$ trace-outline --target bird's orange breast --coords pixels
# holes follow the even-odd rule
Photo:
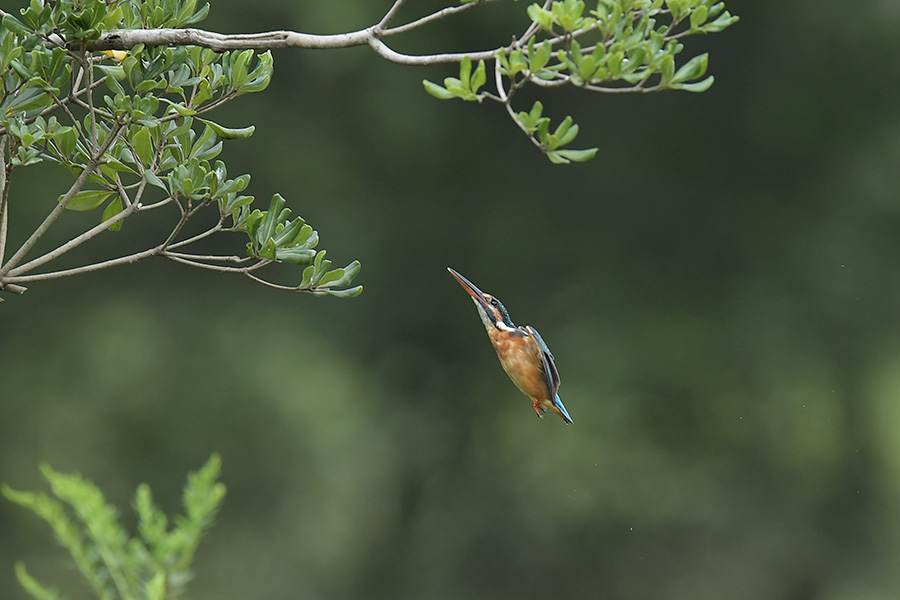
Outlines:
[[[516,386],[527,396],[531,399],[546,403],[548,395],[543,368],[543,362],[540,349],[533,337],[514,332],[496,330],[489,333],[491,340],[500,360],[502,366]]]

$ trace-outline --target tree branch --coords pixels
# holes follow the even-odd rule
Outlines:
[[[394,4],[391,7],[385,14],[377,26],[379,29],[383,29],[387,27],[387,26],[396,14],[405,3],[406,0],[395,0]]]
[[[417,28],[427,24],[473,8],[477,6],[491,2],[495,2],[498,0],[480,0],[482,1],[471,2],[467,4],[459,5],[448,7],[426,16],[415,20],[404,25],[382,29],[381,32],[382,36],[388,36],[403,33]],[[385,27],[384,21],[378,26]]]
[[[169,244],[166,248],[177,248],[189,245],[216,233],[222,230],[223,219],[220,217],[219,222],[213,227],[192,237]]]
[[[2,265],[5,253],[6,244],[8,229],[7,188],[6,157],[5,150],[7,139],[7,135],[0,135],[0,265]]]
[[[130,216],[136,212],[140,204],[135,203],[129,206],[114,216],[107,220],[100,223],[52,251],[10,270],[8,274],[12,277],[20,274],[27,273],[35,268],[55,259],[69,251],[75,248],[106,230],[110,227]]]
[[[158,246],[143,251],[121,257],[84,266],[59,271],[30,275],[25,275],[10,277],[4,280],[13,283],[21,283],[34,281],[54,279],[91,272],[125,264],[130,264],[149,257],[158,255],[162,253],[162,249]],[[5,284],[3,290],[13,291],[12,286]]]
[[[302,33],[291,31],[275,31],[252,34],[222,34],[193,28],[177,29],[154,29],[114,30],[104,34],[88,47],[92,50],[127,50],[138,44],[149,46],[164,46],[193,45],[208,48],[218,52],[241,49],[261,50],[283,48],[328,49],[345,48],[368,45],[378,54],[389,61],[400,64],[422,66],[436,64],[459,63],[466,55],[474,61],[492,58],[498,49],[471,52],[424,55],[410,55],[397,52],[386,45],[381,38],[408,30],[412,24],[420,25],[456,12],[473,4],[444,10],[409,24],[382,31],[376,26],[348,33],[323,35]],[[446,12],[439,17],[434,16]]]
[[[77,192],[81,190],[90,175],[99,164],[102,156],[118,137],[123,127],[121,123],[117,123],[113,129],[108,133],[105,140],[96,153],[92,156],[81,173],[65,195],[44,220],[8,261],[5,265],[0,266],[0,286],[8,272],[15,267],[61,215],[74,197]]]
[[[172,46],[193,45],[209,48],[218,52],[242,49],[254,49],[258,50],[282,48],[330,49],[343,48],[366,45],[373,36],[374,26],[362,30],[341,34],[318,35],[282,30],[251,34],[222,34],[193,28],[175,29],[147,29],[113,30],[105,33],[88,47],[92,50],[127,50],[138,44],[149,46]]]
[[[72,86],[72,91],[64,99],[57,99],[56,96],[51,94],[54,103],[43,110],[39,113],[28,118],[21,122],[24,124],[31,124],[39,117],[43,117],[63,107],[70,102],[74,102],[78,105],[78,97],[87,92],[89,88],[78,89],[80,82],[80,77]],[[90,90],[102,85],[106,82],[106,75],[95,81],[94,80]],[[0,136],[4,135],[8,132],[5,127],[0,127]],[[58,107],[56,103],[58,100],[62,104]],[[86,108],[86,104],[82,102],[80,105]],[[78,122],[74,117],[72,122]],[[104,111],[105,114],[111,116]]]
[[[313,288],[310,285],[304,286],[299,285],[295,286],[288,286],[271,282],[261,278],[249,272],[244,274],[251,279],[265,286],[275,289],[285,291],[309,291]]]
[[[176,252],[167,249],[164,256],[178,258],[195,261],[207,261],[230,262],[238,264],[242,264],[256,260],[260,260],[253,257],[241,257],[234,255],[200,255],[188,253]],[[170,248],[174,246],[173,244]]]
[[[463,58],[468,57],[474,62],[481,60],[489,60],[495,57],[498,49],[470,52],[427,55],[410,55],[397,52],[392,49],[381,40],[373,37],[369,42],[369,46],[380,56],[394,63],[410,66],[425,66],[439,64],[452,64],[461,62]]]
[[[540,25],[536,22],[532,21],[517,43],[519,47],[527,45],[528,41],[540,31]],[[543,10],[548,10],[552,4],[552,0],[545,0],[545,1],[542,7]]]
[[[236,273],[250,275],[251,271],[261,268],[274,262],[268,259],[260,259],[254,264],[242,267],[233,267],[211,264],[185,258],[182,256],[191,256],[180,253],[173,253],[165,251],[161,254],[169,259],[179,263],[199,268],[221,272]],[[222,260],[221,257],[216,260]]]

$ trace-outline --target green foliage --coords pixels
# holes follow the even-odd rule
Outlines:
[[[526,8],[533,25],[527,36],[496,52],[495,68],[507,83],[498,86],[497,94],[479,90],[486,78],[480,76],[470,81],[471,65],[467,57],[460,66],[460,78],[445,78],[443,87],[427,80],[423,82],[427,91],[437,98],[481,101],[486,98],[509,105],[516,91],[528,83],[544,87],[574,86],[588,91],[612,93],[661,91],[667,89],[700,92],[707,90],[714,81],[712,76],[705,77],[708,61],[706,53],[693,57],[676,70],[676,58],[684,49],[681,39],[688,35],[719,32],[736,22],[739,18],[724,10],[724,3],[711,0],[598,0],[595,10],[588,10],[583,0],[557,0],[547,8],[535,3]],[[596,154],[597,148],[586,150],[561,149],[577,135],[577,128],[568,116],[553,134],[548,133],[549,119],[543,122],[537,102],[537,117],[522,116],[533,114],[509,110],[521,127],[553,163],[588,160]]]
[[[547,68],[555,74],[553,80],[584,87],[601,87],[619,83],[628,84],[614,89],[628,89],[632,86],[638,86],[635,91],[654,91],[668,88],[702,90],[673,86],[702,78],[706,70],[706,60],[699,69],[694,57],[688,64],[695,64],[691,69],[680,69],[675,77],[666,77],[665,73],[674,65],[675,58],[685,48],[679,40],[690,34],[719,32],[739,20],[724,9],[724,2],[709,0],[599,0],[596,9],[585,13],[585,3],[579,0],[554,1],[548,11],[533,3],[528,9],[529,18],[540,27],[545,38],[558,47],[554,62]],[[542,70],[547,60],[542,60],[531,72]],[[646,83],[654,76],[658,77],[656,85]],[[529,51],[527,64],[533,61]],[[514,49],[510,54],[522,51]]]
[[[208,3],[197,9],[197,0],[147,0],[139,2],[92,0],[59,0],[55,2],[46,2],[42,0],[32,0],[27,8],[21,10],[21,21],[10,15],[5,16],[3,26],[18,33],[34,36],[28,39],[32,42],[56,32],[69,42],[85,42],[96,40],[105,31],[118,28],[178,28],[196,23],[204,19],[210,10]]]
[[[49,524],[57,541],[69,551],[78,569],[98,597],[103,599],[130,598],[164,599],[182,596],[191,577],[190,567],[200,540],[213,523],[215,515],[225,495],[225,485],[217,481],[221,460],[215,453],[199,471],[190,474],[182,495],[185,514],[173,518],[171,526],[168,518],[153,502],[149,486],[143,484],[138,487],[134,501],[134,509],[138,517],[137,536],[130,537],[118,522],[116,509],[107,503],[99,489],[80,475],[58,473],[44,463],[40,470],[49,483],[53,495],[15,490],[4,484],[0,490],[7,499],[32,511]],[[45,600],[60,598],[57,593],[36,581],[26,570],[24,564],[18,563],[15,570],[20,584],[34,599]]]
[[[595,148],[584,150],[559,149],[574,140],[578,133],[580,127],[573,122],[572,117],[568,116],[561,122],[551,134],[550,129],[550,118],[542,116],[543,104],[537,100],[529,113],[520,112],[515,116],[523,129],[530,135],[536,135],[542,147],[551,161],[557,164],[566,164],[573,161],[582,162],[590,160],[599,149]]]
[[[476,101],[480,103],[484,98],[476,92],[486,83],[486,72],[485,63],[482,59],[473,73],[471,59],[467,56],[460,61],[459,78],[448,77],[444,79],[444,87],[427,80],[423,80],[423,85],[430,94],[440,99],[460,98],[467,101]]]
[[[100,221],[113,231],[121,229],[125,219],[143,210],[168,205],[177,209],[178,221],[170,237],[157,253],[191,265],[246,274],[274,261],[303,266],[313,263],[317,238],[301,220],[287,221],[288,209],[249,211],[254,197],[241,194],[249,184],[249,174],[229,179],[220,157],[224,142],[249,137],[255,127],[228,127],[202,116],[239,96],[264,90],[272,77],[272,54],[245,50],[219,53],[196,46],[148,47],[139,44],[126,52],[90,52],[86,45],[109,29],[184,27],[205,18],[210,6],[197,7],[197,0],[61,0],[57,2],[32,1],[19,18],[5,14],[0,31],[0,142],[4,145],[12,169],[49,161],[68,169],[77,181],[58,200],[66,210],[83,211],[102,209]],[[169,252],[193,242],[176,238],[186,222],[206,207],[219,207],[219,224],[210,234],[225,231],[245,233],[254,263],[232,268],[219,263],[237,261],[233,256],[202,258]],[[16,267],[19,257],[0,268],[0,290],[4,287],[3,276]],[[268,238],[262,239],[254,225],[263,221]],[[52,42],[51,37],[66,39],[66,48]],[[298,285],[286,289],[314,291]],[[338,288],[327,292],[338,296]],[[479,67],[483,83],[484,66]]]

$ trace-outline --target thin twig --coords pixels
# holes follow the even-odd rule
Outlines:
[[[471,9],[490,2],[495,2],[498,0],[482,0],[480,1],[448,7],[403,25],[381,30],[381,34],[385,37],[402,33],[416,29],[422,26]]]
[[[8,195],[7,190],[6,153],[7,135],[0,135],[0,265],[2,265],[5,252],[8,230],[8,218],[7,201]]]
[[[140,211],[144,211],[156,209],[174,202],[174,198],[170,196],[162,200],[149,204],[142,204],[139,208]]]
[[[196,242],[210,236],[217,232],[222,231],[223,218],[222,220],[221,216],[219,222],[211,228],[190,238],[185,239],[178,242],[171,243],[167,247],[168,249],[183,247]]]
[[[9,278],[8,282],[19,283],[53,279],[82,274],[126,264],[130,264],[149,257],[158,255],[162,253],[162,249],[158,246],[146,250],[121,257],[79,267],[45,273],[29,275],[23,275]]]
[[[395,0],[394,4],[390,8],[385,14],[380,21],[377,26],[378,30],[382,30],[387,27],[387,26],[396,14],[405,3],[406,0]]]
[[[612,87],[598,86],[590,84],[585,84],[578,87],[589,91],[603,93],[648,93],[657,91],[664,88],[659,85],[648,87],[644,87],[640,84],[627,87]]]
[[[92,88],[93,78],[93,64],[85,50],[82,54],[83,57],[82,68],[87,70],[87,107],[89,111],[91,129],[90,133],[91,139],[91,150],[95,152],[99,142],[97,137],[96,114],[94,109]]]
[[[64,105],[70,102],[74,102],[77,104],[81,101],[76,101],[78,97],[86,93],[87,88],[81,89],[77,89],[80,83],[83,70],[79,68],[79,72],[68,96],[61,101]],[[57,110],[57,106],[54,104],[46,108],[39,113],[22,121],[23,124],[30,124],[37,120],[37,118],[45,116]],[[103,84],[106,80],[106,75],[93,83],[91,89],[93,89]],[[0,135],[4,135],[8,132],[5,127],[0,127]],[[74,124],[79,127],[81,126],[80,122],[75,119]],[[98,110],[101,114],[108,115],[112,118],[111,114]],[[87,107],[85,103],[81,102],[80,106]]]
[[[71,250],[86,242],[107,230],[112,226],[130,216],[136,212],[137,208],[137,204],[132,204],[114,216],[102,222],[58,247],[58,248],[17,267],[9,271],[9,276],[12,277],[26,273],[61,256]]]
[[[175,252],[168,250],[164,253],[168,257],[174,257],[196,261],[210,261],[229,262],[241,264],[256,260],[260,260],[253,257],[241,257],[234,255],[198,255],[189,253]]]
[[[518,43],[515,45],[520,46],[526,45],[530,39],[536,35],[540,30],[540,25],[536,22],[532,21],[532,22],[520,38]],[[545,0],[542,10],[548,10],[551,5],[553,0]]]
[[[474,62],[492,59],[501,48],[471,52],[452,53],[425,55],[412,55],[400,53],[392,49],[380,39],[371,38],[368,45],[380,56],[394,63],[410,66],[426,66],[440,64],[451,64],[460,63],[462,59],[467,57]]]
[[[500,70],[500,62],[495,57],[494,64],[495,83],[500,101],[508,105],[510,99],[503,84],[503,76]]]
[[[114,142],[122,131],[123,125],[117,122],[113,128],[108,133],[103,143],[97,152],[90,159],[81,173],[65,195],[44,220],[14,254],[5,265],[0,266],[0,281],[4,278],[10,270],[17,266],[27,253],[63,213],[77,192],[81,190],[90,175],[98,166],[102,156]]]
[[[510,116],[515,124],[524,132],[529,140],[538,148],[543,152],[545,150],[539,140],[534,137],[533,133],[528,130],[519,120],[515,112],[510,103],[506,102],[504,106],[507,112]]]
[[[117,189],[119,196],[123,203],[123,206],[127,208],[131,207],[133,204],[124,187],[122,183],[118,171],[115,174],[115,180]]]
[[[203,269],[231,273],[250,274],[251,271],[256,270],[273,262],[268,259],[261,259],[255,264],[243,267],[233,267],[209,264],[184,258],[177,253],[172,253],[165,250],[162,255],[175,262]]]
[[[308,285],[306,286],[299,285],[295,286],[288,286],[271,282],[261,278],[249,272],[244,274],[251,279],[265,286],[275,289],[285,291],[308,291],[313,289],[313,287]]]

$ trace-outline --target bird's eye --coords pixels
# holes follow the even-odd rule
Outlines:
[[[492,297],[490,304],[495,307],[498,306],[498,302],[497,299],[493,298]]]

